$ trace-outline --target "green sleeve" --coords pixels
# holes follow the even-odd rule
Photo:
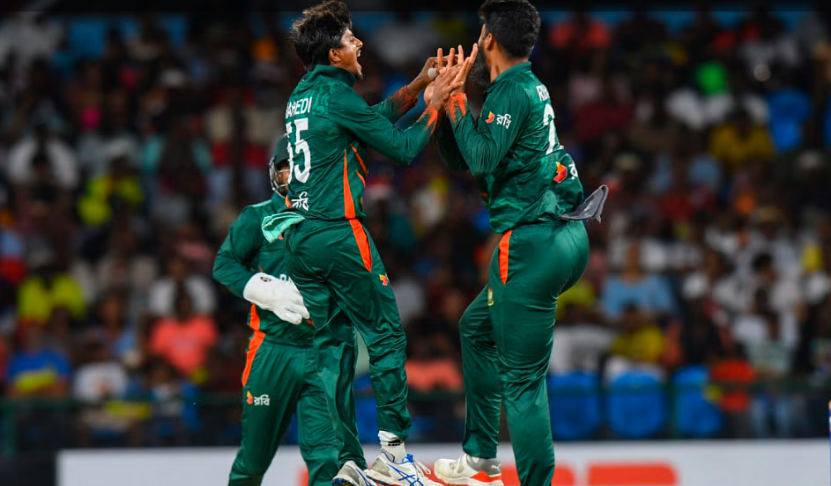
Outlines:
[[[455,171],[467,171],[468,167],[460,151],[453,133],[452,127],[449,121],[445,115],[441,114],[439,117],[438,124],[434,135],[433,142],[437,149],[442,160],[449,169]]]
[[[213,276],[215,280],[227,288],[236,296],[243,297],[243,291],[250,278],[259,271],[255,266],[254,259],[265,241],[260,226],[260,219],[254,210],[246,207],[230,227],[228,233],[217,254],[213,268]]]
[[[438,115],[436,110],[428,107],[416,121],[409,128],[402,130],[370,107],[355,91],[350,88],[334,94],[330,102],[328,115],[332,122],[347,130],[364,143],[397,162],[408,165],[429,142],[435,128]]]
[[[481,116],[475,121],[467,106],[467,99],[464,93],[453,95],[446,105],[446,109],[460,152],[475,177],[493,172],[507,153],[525,122],[529,112],[529,100],[520,86],[510,82],[502,82],[487,97],[482,108]]]
[[[372,110],[389,120],[390,122],[395,123],[405,114],[417,104],[418,98],[410,93],[408,86],[405,85],[395,93],[385,100],[377,104],[372,106]]]

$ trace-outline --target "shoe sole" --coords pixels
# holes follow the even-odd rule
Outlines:
[[[447,485],[452,486],[504,486],[500,476],[500,478],[489,479],[488,481],[482,481],[472,478],[450,478],[444,476],[437,471],[434,471],[435,476],[441,481]]]

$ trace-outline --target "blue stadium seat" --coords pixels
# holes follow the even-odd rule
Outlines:
[[[782,89],[771,94],[767,98],[770,117],[770,131],[776,150],[781,153],[796,149],[802,142],[802,125],[814,114],[811,100],[804,91],[796,89]]]
[[[105,48],[107,31],[109,27],[109,21],[103,18],[95,17],[80,17],[68,20],[66,27],[69,49],[75,58],[94,57],[98,57],[102,56]]]
[[[717,405],[709,401],[705,396],[705,388],[709,379],[709,374],[705,366],[689,366],[678,371],[673,378],[673,384],[676,389],[674,405],[674,414],[676,430],[681,434],[688,437],[713,437],[719,433],[723,424],[723,416]]]
[[[616,378],[611,385],[607,398],[609,425],[613,433],[618,436],[631,439],[643,439],[652,437],[664,430],[667,420],[668,410],[665,393],[660,380],[649,373],[633,370],[625,373]]]
[[[354,386],[357,421],[358,434],[362,443],[373,443],[377,442],[377,433],[378,427],[376,402],[374,396],[365,396],[361,397],[357,394],[365,393],[372,390],[372,387],[369,375],[363,375],[355,379]]]
[[[549,403],[551,418],[552,432],[555,438],[561,440],[584,440],[590,437],[600,428],[602,420],[601,403],[599,392],[599,378],[594,374],[582,372],[574,372],[560,375],[549,375],[548,380]]]

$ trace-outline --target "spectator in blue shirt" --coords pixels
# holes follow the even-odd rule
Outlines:
[[[44,334],[44,325],[38,322],[25,324],[22,339],[22,348],[13,354],[8,365],[6,380],[9,397],[40,397],[61,398],[67,396],[71,370],[69,362],[64,355],[46,347],[43,340]]]
[[[635,243],[629,246],[623,267],[620,273],[608,277],[606,281],[601,299],[602,309],[608,318],[616,320],[621,316],[625,306],[630,303],[654,316],[659,322],[668,316],[674,314],[675,307],[669,284],[661,275],[643,273],[639,245]]]

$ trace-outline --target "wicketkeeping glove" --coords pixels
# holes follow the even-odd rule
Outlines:
[[[302,296],[294,284],[290,281],[280,279],[264,273],[257,273],[249,280],[244,289],[243,294],[244,298],[257,306],[275,313],[280,319],[293,324],[300,324],[303,319],[307,319],[311,316],[304,304]]]

